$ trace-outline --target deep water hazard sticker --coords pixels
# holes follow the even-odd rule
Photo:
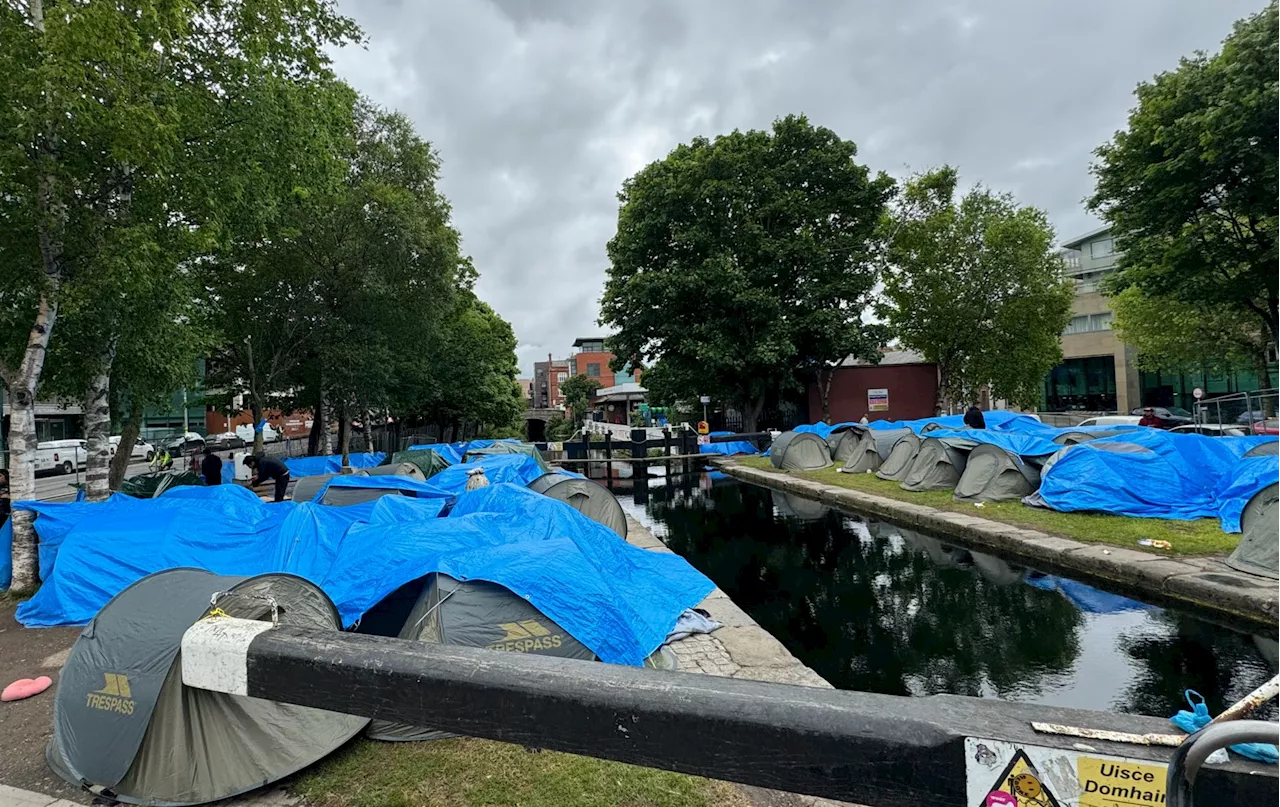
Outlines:
[[[966,738],[966,781],[969,807],[1162,807],[1165,803],[1165,768],[1161,764],[1068,750],[1014,744],[996,740]]]

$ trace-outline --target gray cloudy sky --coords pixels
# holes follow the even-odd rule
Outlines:
[[[549,352],[563,358],[577,336],[593,335],[617,210],[616,193],[625,178],[693,136],[769,126],[773,119],[794,111],[858,143],[860,161],[898,176],[944,163],[956,164],[965,183],[980,182],[1047,210],[1061,239],[1097,226],[1080,205],[1092,185],[1087,169],[1091,150],[1125,122],[1134,86],[1198,48],[1214,50],[1236,19],[1263,8],[1263,0],[971,0],[794,0],[640,1],[478,0],[342,0],[342,5],[367,31],[369,46],[337,54],[337,72],[375,101],[406,113],[442,154],[444,193],[450,198],[465,247],[481,273],[477,292],[516,328],[522,374]]]

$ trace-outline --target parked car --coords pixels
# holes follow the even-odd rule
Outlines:
[[[1116,426],[1137,426],[1142,417],[1137,416],[1115,415],[1105,415],[1087,419],[1078,424],[1078,428]]]
[[[1131,414],[1140,418],[1148,408],[1152,409],[1155,416],[1161,421],[1161,428],[1168,429],[1184,425],[1194,424],[1194,417],[1189,411],[1176,407],[1140,407],[1132,410]]]
[[[1280,419],[1274,418],[1270,418],[1265,420],[1260,420],[1252,424],[1252,432],[1256,435],[1280,435]]]
[[[158,442],[172,455],[187,455],[202,452],[205,446],[205,439],[196,432],[187,432],[166,436]]]
[[[1267,415],[1261,410],[1252,410],[1243,412],[1236,417],[1236,423],[1248,426],[1255,422],[1265,420]]]
[[[221,451],[242,448],[246,445],[246,441],[235,432],[226,432],[207,436],[205,442],[207,447],[211,448],[216,451]]]
[[[138,439],[135,443],[131,452],[131,459],[140,460],[150,462],[155,453],[155,448],[148,442]],[[122,439],[122,436],[110,436],[110,440],[112,455],[114,456]]]
[[[86,441],[82,439],[66,439],[62,440],[38,442],[35,460],[35,472],[40,473],[49,473],[72,474],[86,459]]]
[[[1239,426],[1216,424],[1181,425],[1170,430],[1173,433],[1199,434],[1214,437],[1226,437],[1247,436],[1249,432],[1243,427]]]
[[[269,424],[264,424],[263,429],[263,441],[267,443],[280,441],[283,437],[282,433],[274,428]],[[252,444],[254,440],[254,429],[251,425],[245,424],[236,428],[236,434],[247,444]]]

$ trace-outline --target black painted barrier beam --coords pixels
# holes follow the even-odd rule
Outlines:
[[[1031,721],[1141,734],[1170,732],[1166,720],[954,696],[912,698],[776,684],[298,628],[219,617],[200,621],[187,632],[182,647],[183,682],[188,686],[421,725],[463,734],[880,807],[916,807],[921,804],[984,807],[989,793],[1023,786],[1055,796],[1044,804],[1075,805],[1084,792],[1118,798],[1145,794],[1163,799],[1163,773],[1172,749],[1035,733]],[[1197,783],[1197,803],[1220,805],[1276,804],[1278,795],[1276,767],[1233,762],[1203,771]]]

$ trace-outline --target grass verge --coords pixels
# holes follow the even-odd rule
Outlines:
[[[950,491],[911,492],[903,490],[897,482],[883,480],[873,474],[846,474],[837,472],[834,467],[813,472],[784,472],[773,467],[769,459],[764,457],[738,458],[740,465],[813,480],[818,482],[948,511],[959,512],[1089,543],[1102,543],[1168,556],[1214,555],[1229,553],[1239,543],[1239,535],[1224,534],[1217,519],[1186,521],[1138,518],[1097,513],[1067,513],[1022,505],[1018,501],[988,502],[978,509],[974,504],[954,501]],[[1172,549],[1162,550],[1140,546],[1138,542],[1143,539],[1164,540],[1171,544]]]
[[[428,742],[382,743],[360,739],[309,769],[291,785],[293,793],[320,807],[471,807],[509,805],[531,807],[748,807],[749,801],[731,784],[641,767],[554,752],[531,752],[520,746],[467,738]]]

